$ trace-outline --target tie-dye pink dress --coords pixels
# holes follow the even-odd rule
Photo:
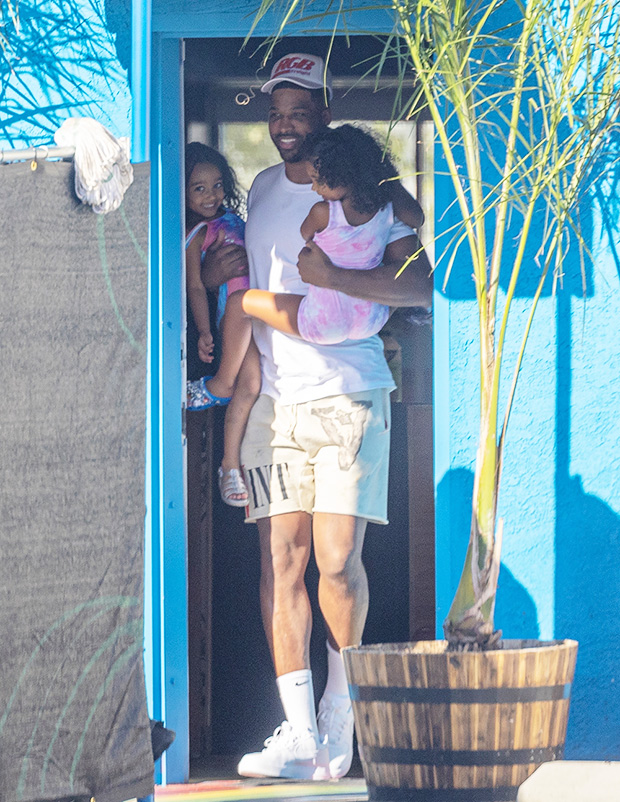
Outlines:
[[[348,339],[356,340],[363,339],[375,334],[383,327],[389,316],[389,306],[355,298],[334,290],[310,285],[308,292],[300,304],[297,321],[300,334],[304,340],[319,344],[336,344]],[[381,263],[394,218],[392,204],[388,204],[377,212],[371,220],[359,226],[352,226],[347,221],[340,201],[329,201],[329,224],[324,230],[315,234],[313,239],[329,257],[334,265],[344,268],[362,270],[374,268]]]

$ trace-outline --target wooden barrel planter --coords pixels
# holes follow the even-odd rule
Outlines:
[[[511,802],[516,799],[519,786],[541,763],[563,758],[570,694],[577,654],[576,641],[504,640],[502,649],[486,652],[448,652],[446,641],[435,641],[350,647],[343,651],[353,705],[358,746],[371,802]]]

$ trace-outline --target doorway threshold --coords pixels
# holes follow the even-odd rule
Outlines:
[[[200,760],[193,760],[191,764],[190,782],[186,784],[175,784],[155,787],[154,802],[367,802],[368,796],[359,758],[356,753],[349,775],[341,780],[317,782],[269,779],[241,779],[235,770],[240,756],[220,755],[211,755]]]
[[[154,802],[367,802],[368,796],[365,781],[361,778],[347,778],[339,780],[320,782],[311,782],[287,780],[259,780],[237,779],[211,780],[155,787]]]

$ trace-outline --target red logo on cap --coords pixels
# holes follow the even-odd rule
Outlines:
[[[309,72],[315,64],[316,62],[310,59],[290,58],[283,58],[277,66],[272,76],[272,79],[284,72],[287,72],[292,70],[305,72]]]

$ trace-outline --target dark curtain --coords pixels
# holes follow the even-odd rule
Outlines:
[[[148,165],[139,165],[120,209],[102,217],[75,200],[72,163],[42,162],[33,170],[29,163],[0,166],[0,473],[0,802],[94,798],[99,802],[117,802],[153,792],[153,762],[143,674],[143,570],[145,401],[148,204]]]

